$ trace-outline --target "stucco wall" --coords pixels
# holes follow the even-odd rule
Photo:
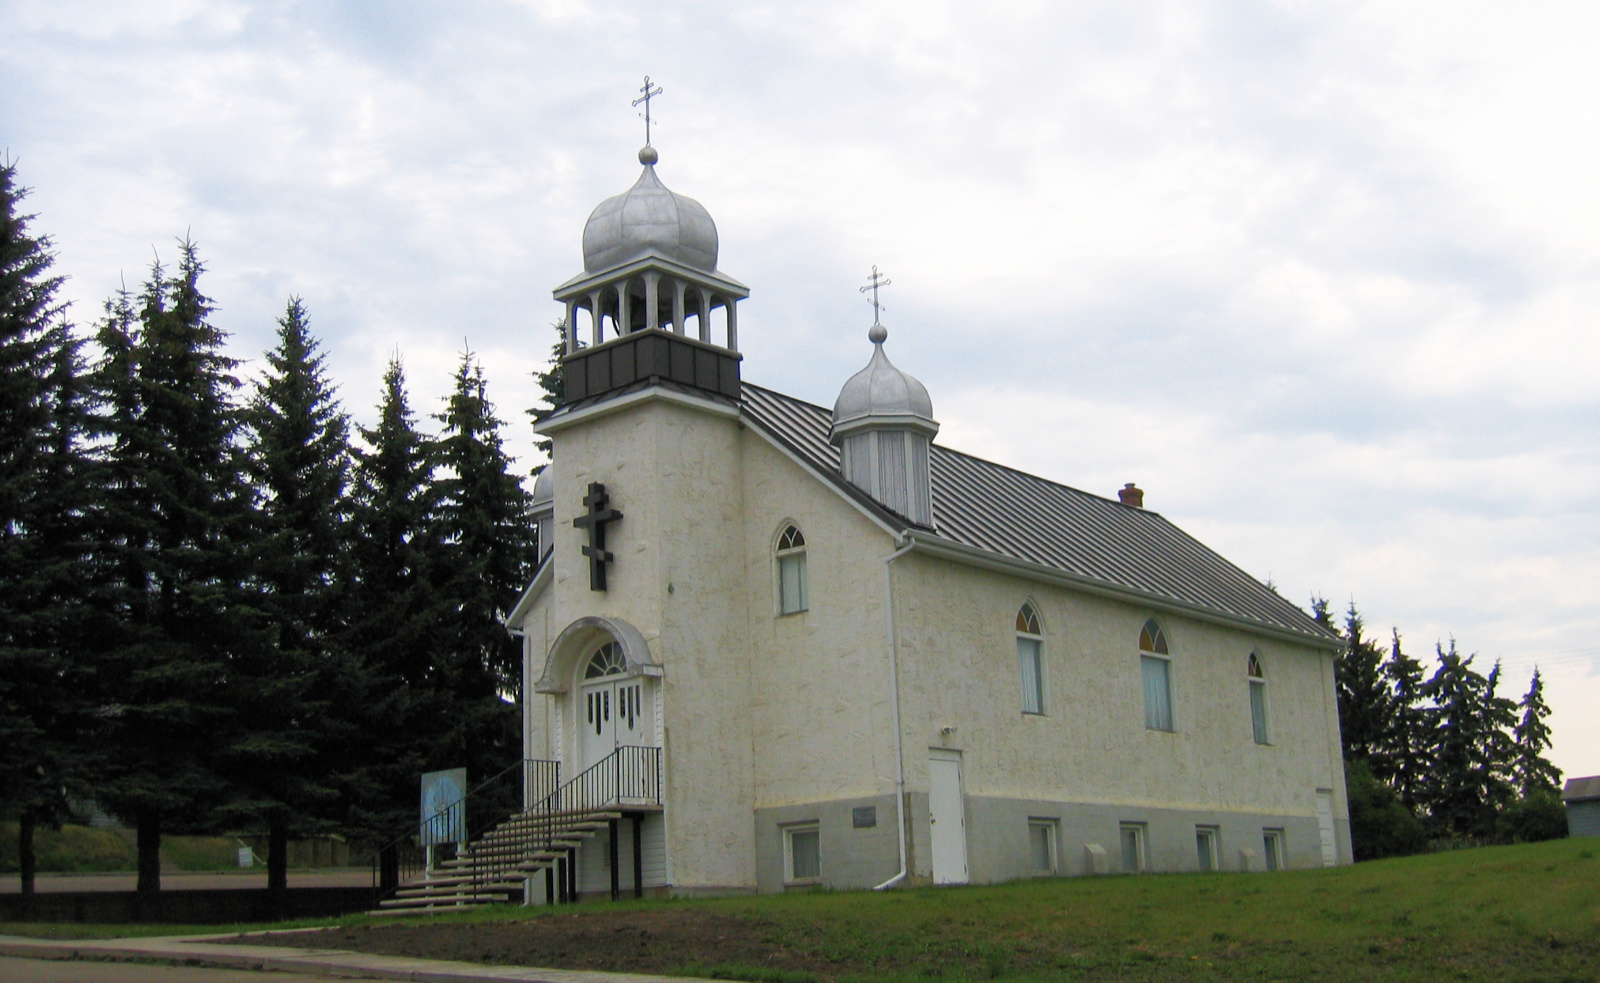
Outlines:
[[[743,512],[739,433],[735,420],[655,400],[555,433],[553,584],[534,610],[547,610],[552,633],[584,616],[616,617],[639,629],[664,672],[660,684],[666,803],[667,879],[674,884],[736,888],[754,886],[754,848],[749,821],[752,789],[748,664],[743,583]],[[602,482],[623,519],[608,528],[608,549],[614,553],[605,593],[590,590],[588,561],[580,554],[585,533],[573,526],[589,482]],[[547,701],[558,720],[565,775],[576,773],[578,740],[572,698],[564,694]]]
[[[755,802],[756,808],[893,793],[894,769],[882,559],[894,549],[888,534],[748,428],[743,440],[746,515],[744,576],[750,631],[752,740],[755,744]],[[802,531],[806,544],[809,608],[797,614],[778,615],[775,543],[783,527],[792,522]]]
[[[963,780],[968,796],[1174,809],[1197,812],[1316,817],[1316,789],[1333,789],[1336,817],[1346,815],[1329,656],[1312,648],[913,553],[895,563],[895,590],[900,639],[909,786],[926,790],[928,747],[946,747],[963,751]],[[1173,732],[1146,730],[1137,640],[1140,627],[1153,614],[1165,629],[1172,651]],[[1042,618],[1047,702],[1045,715],[1022,714],[1014,624],[1019,605],[1031,599]],[[1271,745],[1256,745],[1252,733],[1245,660],[1256,651],[1267,679]]]

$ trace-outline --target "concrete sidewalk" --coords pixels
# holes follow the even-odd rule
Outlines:
[[[0,936],[0,956],[38,959],[160,963],[241,970],[276,971],[318,976],[439,983],[482,983],[486,981],[535,981],[550,983],[711,983],[678,977],[488,965],[366,954],[343,950],[221,944],[215,940],[235,935],[215,935],[101,940],[49,940]]]

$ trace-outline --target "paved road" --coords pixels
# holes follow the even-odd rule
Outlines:
[[[249,871],[192,873],[163,872],[161,882],[163,890],[236,889],[266,889],[266,871],[257,869]],[[134,891],[138,877],[132,873],[106,874],[40,874],[36,876],[36,890],[40,893],[119,891]],[[288,877],[289,887],[368,887],[372,881],[370,867],[290,871]],[[0,894],[16,894],[20,892],[20,876],[8,875],[0,879]]]
[[[326,983],[328,977],[274,972],[268,974],[255,971],[154,965],[149,964],[27,959],[0,957],[0,981],[7,983]]]

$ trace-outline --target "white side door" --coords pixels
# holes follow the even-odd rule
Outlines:
[[[1322,863],[1324,867],[1336,867],[1338,860],[1331,790],[1317,790],[1317,815],[1320,837]]]
[[[929,766],[930,781],[929,800],[933,881],[937,884],[960,884],[969,881],[960,752],[936,749],[931,751]]]

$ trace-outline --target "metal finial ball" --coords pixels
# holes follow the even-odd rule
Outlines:
[[[869,331],[868,337],[871,342],[875,344],[882,344],[886,339],[888,335],[887,329],[882,324],[874,324]]]
[[[658,153],[652,146],[646,145],[638,152],[638,158],[642,165],[654,165],[658,160]]]

